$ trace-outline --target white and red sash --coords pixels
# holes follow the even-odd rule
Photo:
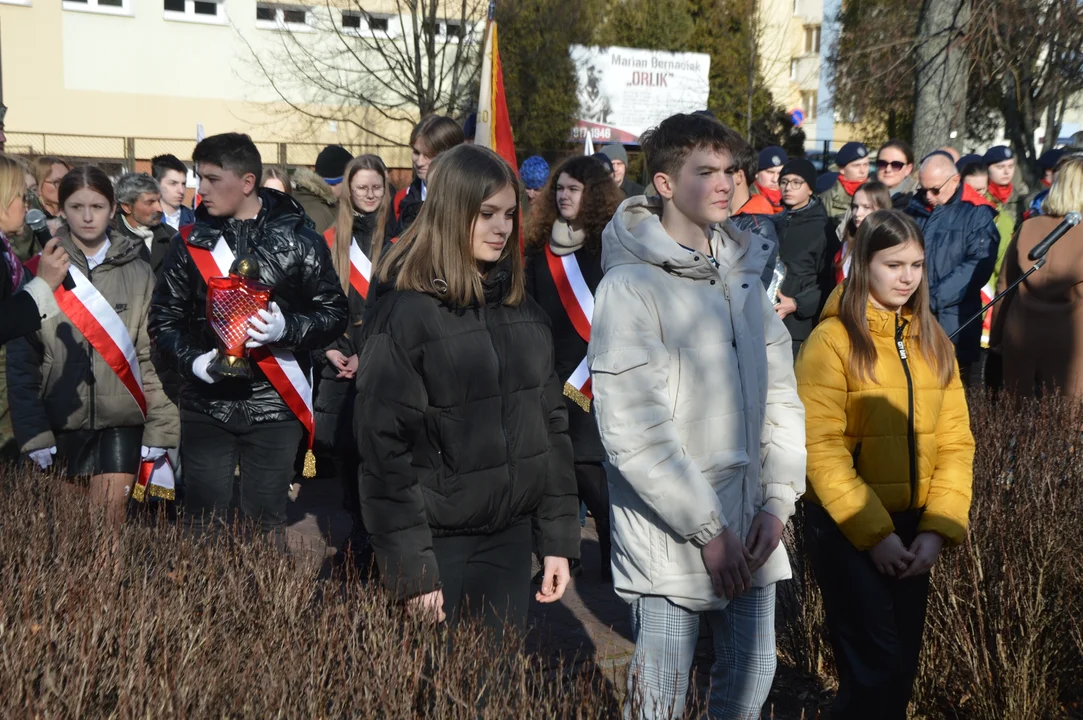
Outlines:
[[[573,326],[584,341],[589,342],[594,305],[593,295],[583,276],[574,253],[561,256],[556,256],[547,244],[545,251],[548,266],[562,304]],[[565,383],[564,394],[575,402],[585,411],[589,412],[593,396],[589,370],[586,355],[582,360]]]
[[[83,335],[132,395],[145,419],[147,414],[147,405],[135,346],[125,325],[110,303],[78,268],[72,266],[69,271],[75,286],[69,290],[61,286],[53,293],[60,309],[67,318]]]
[[[312,400],[313,394],[310,379],[301,369],[292,351],[266,346],[250,350],[249,356],[259,367],[271,384],[305,428],[308,438],[308,448],[312,448],[315,427]],[[204,281],[208,282],[212,277],[227,277],[236,256],[221,236],[212,250],[196,247],[186,242],[192,228],[188,227],[181,230],[187,248]]]
[[[350,284],[363,299],[367,299],[372,273],[372,265],[370,260],[361,249],[355,239],[351,239],[350,250]],[[335,231],[333,227],[325,236],[328,246],[333,248],[335,240]]]
[[[139,502],[144,502],[148,496],[166,500],[176,500],[176,489],[175,473],[167,455],[163,455],[155,461],[143,460],[140,465],[140,470],[132,490],[132,498]]]

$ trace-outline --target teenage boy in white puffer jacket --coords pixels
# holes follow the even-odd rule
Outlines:
[[[636,648],[629,674],[629,692],[643,702],[638,718],[679,717],[683,712],[689,674],[701,616],[710,624],[716,645],[709,713],[712,718],[758,718],[771,686],[776,665],[774,627],[775,583],[791,575],[781,535],[805,486],[805,415],[796,390],[790,337],[758,280],[770,246],[729,222],[736,149],[745,141],[717,121],[703,116],[674,115],[644,136],[641,142],[658,197],[625,200],[604,233],[602,263],[606,273],[596,294],[589,352],[596,416],[610,463],[614,582],[617,593],[631,604]]]

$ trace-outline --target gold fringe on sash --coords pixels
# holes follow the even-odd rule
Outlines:
[[[304,459],[302,475],[306,478],[314,478],[316,475],[316,459],[312,450],[306,450]]]
[[[586,412],[591,412],[591,399],[584,394],[578,389],[566,382],[563,390],[563,394],[574,402]]]

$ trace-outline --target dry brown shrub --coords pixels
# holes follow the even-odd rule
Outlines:
[[[922,664],[911,709],[915,717],[985,720],[1083,717],[1079,709],[1083,690],[1083,407],[1062,398],[1020,401],[976,395],[970,397],[971,421],[977,446],[969,537],[961,547],[946,549],[934,572]],[[835,683],[818,591],[803,558],[803,543],[799,532],[788,541],[795,554],[795,580],[780,589],[780,651],[798,667],[820,673],[826,685]]]
[[[580,718],[592,720],[619,715],[618,703],[605,680],[589,666],[552,666],[524,653],[520,640],[508,639],[503,647],[477,628],[465,626],[450,634],[409,619],[372,583],[316,579],[316,571],[262,542],[237,542],[234,534],[199,543],[166,522],[159,529],[131,522],[121,532],[118,555],[109,555],[113,539],[82,497],[61,491],[57,479],[0,467],[0,679],[5,717],[138,718]]]

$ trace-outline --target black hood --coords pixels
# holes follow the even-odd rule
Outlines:
[[[295,229],[299,230],[307,224],[307,216],[301,204],[291,196],[271,188],[260,188],[257,192],[263,206],[254,221],[258,227]],[[204,205],[200,205],[195,211],[196,223],[197,228],[203,226],[213,231],[221,231],[233,225],[251,221],[211,216]]]
[[[785,214],[791,225],[807,222],[827,220],[828,216],[823,203],[818,197],[814,196],[810,200],[809,204],[799,210],[786,210]]]

